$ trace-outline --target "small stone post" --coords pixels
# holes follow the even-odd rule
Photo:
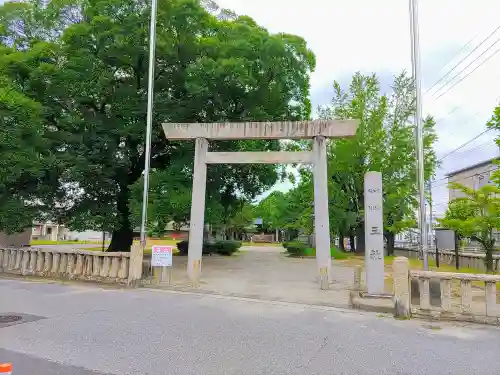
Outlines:
[[[142,277],[143,257],[143,249],[141,244],[137,243],[132,245],[130,257],[127,285],[134,287],[139,286]]]
[[[405,257],[396,257],[393,262],[393,274],[394,296],[394,304],[395,308],[394,312],[394,316],[400,318],[409,318],[411,315],[410,303],[409,276],[409,260]]]

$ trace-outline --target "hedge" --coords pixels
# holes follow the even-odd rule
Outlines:
[[[299,242],[285,242],[287,243],[283,243],[283,247],[285,247],[288,253],[292,255],[301,256],[303,256],[303,254],[305,250],[308,246],[306,244]]]
[[[229,256],[236,252],[243,244],[239,241],[217,241],[213,242],[203,242],[202,254],[206,255],[210,255],[216,253],[222,255]],[[182,241],[177,243],[177,247],[179,251],[180,255],[188,255],[189,241]]]
[[[287,242],[282,245],[286,248],[288,253],[293,256],[312,257],[316,257],[316,249],[308,247],[306,244],[299,242]],[[340,250],[335,247],[331,247],[330,252],[332,258],[337,259],[345,259],[349,256],[344,252]]]

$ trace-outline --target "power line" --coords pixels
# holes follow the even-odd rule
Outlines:
[[[477,45],[468,55],[461,60],[443,76],[428,89],[424,94],[425,95],[426,94],[442,81],[450,74],[464,61],[470,56],[479,48],[492,36],[500,29],[500,25],[499,24],[491,34],[490,34]]]
[[[468,77],[473,73],[480,67],[482,66],[499,52],[500,52],[500,48],[499,48],[492,54],[485,59],[482,63],[477,66],[470,72],[459,80],[445,91],[436,98],[437,99],[441,98],[444,95]],[[477,60],[477,59],[473,61],[469,65],[458,73],[458,74],[453,77],[454,78],[447,83],[449,83],[460,74],[468,67],[474,62]],[[494,45],[499,42],[500,42],[500,37],[496,42],[481,54],[478,58],[480,57]]]
[[[483,135],[492,130],[492,128],[488,128],[476,136],[471,139],[460,146],[454,149],[443,156],[439,159],[438,158],[438,162],[443,160],[445,158],[459,150],[471,143]]]
[[[466,43],[464,44],[458,52],[454,54],[452,58],[446,62],[442,67],[441,65],[440,71],[444,68],[450,63],[466,49],[471,43],[474,39],[476,39],[479,34],[480,33],[475,33],[477,34]],[[423,94],[425,94],[430,91],[434,87],[442,80],[442,78],[437,82],[430,88]]]

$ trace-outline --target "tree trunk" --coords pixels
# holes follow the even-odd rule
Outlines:
[[[486,254],[485,261],[487,272],[493,272],[493,250],[492,248],[488,248],[487,250],[486,248]]]
[[[486,245],[484,247],[486,254],[485,259],[485,263],[487,272],[493,272],[493,257],[494,245],[494,241],[490,240],[487,240],[484,245]]]
[[[389,256],[393,256],[394,254],[395,241],[395,237],[394,233],[390,232],[386,232],[386,235],[385,235],[387,243],[386,248],[388,257]]]
[[[356,232],[357,244],[356,249],[357,252],[364,253],[365,251],[365,234],[364,221],[360,221],[362,222],[359,222],[355,230]]]
[[[356,247],[355,236],[352,234],[349,235],[350,247],[351,251],[356,252]]]
[[[344,236],[343,234],[339,234],[339,249],[343,251],[345,251],[344,240]]]
[[[128,186],[122,188],[120,192],[117,196],[117,210],[119,227],[113,230],[112,235],[111,242],[107,250],[111,252],[129,252],[133,242],[133,230],[131,226],[130,217],[129,201],[130,191]]]

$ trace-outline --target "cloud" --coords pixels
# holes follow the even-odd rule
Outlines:
[[[287,32],[302,36],[316,55],[317,67],[311,78],[311,97],[314,109],[318,104],[328,104],[332,94],[331,86],[334,80],[348,83],[354,71],[376,72],[383,86],[390,84],[393,75],[405,70],[411,71],[411,64],[408,1],[396,0],[369,1],[365,0],[310,0],[306,2],[295,0],[218,0],[219,5],[250,16],[272,32]],[[437,120],[437,131],[440,138],[435,147],[438,155],[445,155],[484,130],[485,125],[500,97],[500,75],[497,68],[500,64],[500,52],[480,66],[478,66],[500,46],[500,42],[480,58],[477,57],[500,37],[500,31],[462,63],[453,73],[430,91],[425,92],[455,65],[481,43],[497,26],[500,4],[499,0],[483,0],[480,6],[470,1],[440,0],[419,0],[419,22],[424,114],[432,114]],[[451,171],[493,157],[499,152],[492,141],[496,134],[488,133],[457,152],[444,159],[436,178]],[[441,203],[446,203],[446,185],[434,189]],[[447,82],[470,63],[451,83]],[[462,78],[460,83],[449,89]]]

